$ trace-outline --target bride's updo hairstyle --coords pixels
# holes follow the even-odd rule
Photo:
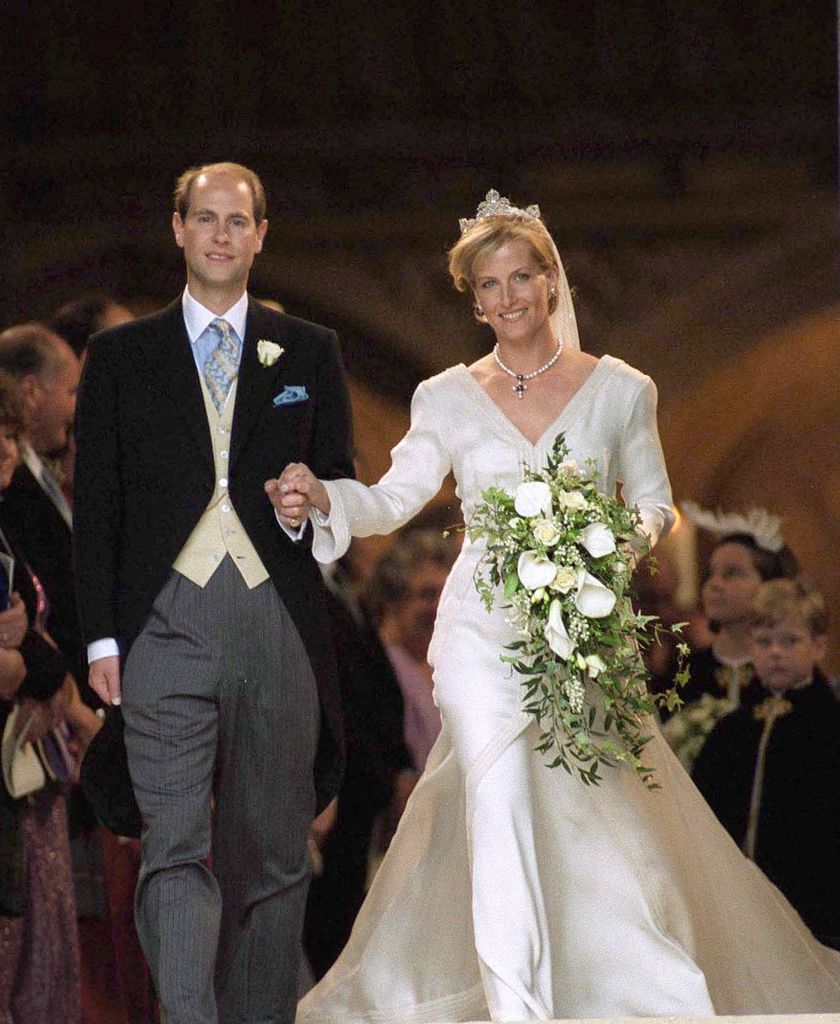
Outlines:
[[[537,265],[543,273],[554,269],[559,271],[550,235],[541,220],[517,216],[483,217],[467,228],[449,251],[449,271],[456,289],[461,293],[474,288],[476,263],[484,257],[496,251],[507,243],[521,241],[527,244]],[[553,313],[557,303],[556,295],[549,300],[549,312]]]

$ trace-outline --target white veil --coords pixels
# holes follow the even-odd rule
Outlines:
[[[557,305],[550,318],[552,329],[556,338],[562,341],[565,348],[579,350],[580,343],[576,318],[572,297],[566,274],[555,243],[552,237],[551,241],[552,249],[559,271],[557,286]]]

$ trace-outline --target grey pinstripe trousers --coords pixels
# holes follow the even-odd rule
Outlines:
[[[312,770],[320,721],[316,684],[302,641],[269,580],[250,591],[227,556],[203,589],[173,570],[126,662],[123,684],[123,711],[131,777],[143,816],[142,863],[136,897],[137,928],[156,984],[166,1024],[289,1024],[294,1021],[301,927],[309,876],[306,842],[315,802]]]

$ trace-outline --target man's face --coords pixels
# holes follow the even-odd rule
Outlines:
[[[193,183],[188,211],[184,219],[176,212],[173,216],[173,230],[177,244],[184,250],[190,293],[200,302],[212,309],[212,302],[234,301],[244,292],[255,255],[261,251],[268,221],[257,224],[254,219],[252,193],[246,181],[229,171],[215,171],[200,175]]]
[[[806,623],[797,618],[789,617],[774,625],[757,625],[751,629],[751,659],[757,675],[765,686],[778,691],[784,691],[806,679],[825,654],[826,640],[825,636],[813,637]]]
[[[51,456],[62,452],[68,445],[68,433],[73,423],[80,372],[80,363],[72,349],[61,339],[54,335],[53,341],[58,359],[58,367],[47,367],[40,376],[32,375],[24,381],[24,392],[29,412],[28,440],[38,455]]]

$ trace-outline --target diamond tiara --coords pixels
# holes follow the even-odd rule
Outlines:
[[[459,218],[460,231],[462,235],[479,220],[494,216],[520,217],[531,220],[541,220],[540,208],[535,204],[524,209],[513,206],[509,199],[501,196],[494,188],[487,192],[485,200],[480,203],[474,218]]]

